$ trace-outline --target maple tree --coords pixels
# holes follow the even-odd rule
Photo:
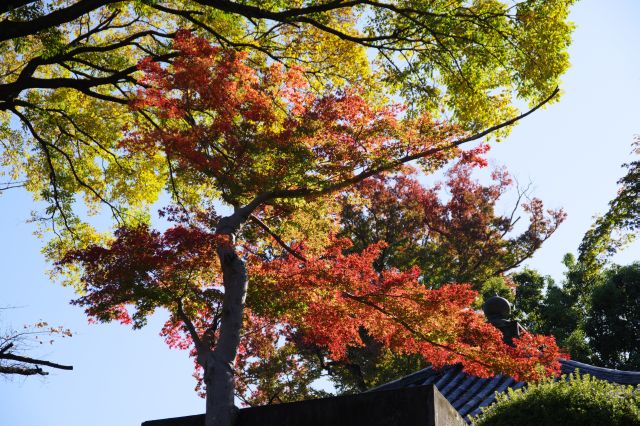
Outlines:
[[[467,159],[453,167],[446,173],[446,181],[426,188],[418,182],[414,173],[378,177],[362,182],[356,187],[357,197],[343,197],[341,214],[342,235],[350,238],[358,250],[380,240],[388,244],[376,264],[404,268],[414,265],[419,267],[423,273],[421,279],[428,287],[437,287],[449,282],[470,282],[478,292],[486,280],[492,277],[499,276],[520,265],[534,253],[555,231],[566,215],[563,210],[545,210],[540,200],[535,198],[521,203],[526,196],[526,191],[518,189],[516,202],[508,215],[496,215],[496,203],[513,185],[513,181],[504,168],[491,172],[492,185],[482,185],[471,177],[474,168],[487,166],[482,158],[477,158],[478,164]],[[510,235],[521,218],[518,214],[519,207],[529,216],[529,225],[518,235]]]
[[[211,0],[123,1],[97,0],[14,0],[0,4],[0,53],[3,58],[0,75],[0,170],[12,180],[2,187],[24,186],[48,206],[38,218],[44,230],[56,234],[44,251],[54,261],[70,249],[110,241],[77,212],[96,214],[105,206],[119,225],[134,227],[149,220],[148,210],[165,188],[178,203],[191,209],[206,201],[221,200],[237,212],[208,226],[223,235],[234,234],[240,224],[250,220],[245,237],[268,235],[282,241],[305,242],[314,253],[322,251],[335,224],[326,218],[337,213],[327,195],[409,160],[423,158],[425,169],[432,170],[459,153],[455,146],[497,132],[503,135],[520,117],[514,105],[519,99],[537,107],[551,100],[560,75],[568,68],[567,48],[572,25],[566,21],[570,0],[443,2],[300,1],[240,2]],[[187,63],[193,70],[174,80],[160,76],[163,70],[180,70],[184,47],[184,26],[221,47],[239,74],[257,78],[245,98],[221,97],[219,106],[195,84],[218,83],[205,77],[211,70],[196,60]],[[399,119],[397,106],[373,106],[392,93],[407,99],[409,120]],[[311,112],[295,111],[299,119],[315,114],[311,128],[284,119],[293,104],[317,106]],[[184,102],[163,102],[163,84],[175,85]],[[286,90],[303,92],[309,99],[282,98],[277,84],[291,85]],[[220,108],[234,103],[254,105],[239,115],[226,114]],[[236,259],[229,246],[214,246],[224,259]],[[361,137],[372,144],[360,151],[350,146]],[[435,121],[423,112],[450,118],[451,125]],[[245,61],[233,62],[233,50],[247,56]],[[319,143],[325,136],[343,148]],[[373,122],[361,136],[357,125]],[[143,130],[129,133],[124,143],[122,128]],[[328,88],[334,89],[334,97],[318,95]],[[138,61],[149,56],[144,65],[146,73],[140,72]],[[351,132],[345,144],[341,136],[351,125]],[[342,124],[341,118],[363,116]],[[314,126],[326,126],[327,135]],[[128,108],[133,99],[138,108]],[[282,67],[265,67],[275,62]],[[199,48],[211,52],[202,42]]]
[[[471,177],[474,168],[487,166],[483,158],[466,156],[446,173],[446,181],[426,188],[417,179],[417,173],[410,170],[391,176],[380,176],[362,181],[340,199],[340,236],[349,238],[353,244],[348,252],[358,252],[379,241],[385,241],[386,245],[373,263],[378,273],[390,267],[406,270],[416,266],[421,272],[419,281],[429,288],[438,288],[447,283],[470,283],[481,299],[483,295],[493,296],[498,289],[491,286],[495,278],[504,288],[506,298],[513,298],[514,289],[519,302],[525,289],[518,286],[505,274],[532,256],[545,240],[551,236],[566,216],[562,210],[544,211],[541,201],[535,198],[523,203],[524,212],[529,214],[529,224],[520,234],[510,235],[521,218],[518,214],[519,203],[526,197],[526,191],[518,190],[516,204],[507,216],[496,215],[496,203],[514,183],[504,168],[493,170],[491,185],[482,185]],[[366,344],[362,347],[348,349],[348,358],[338,362],[334,359],[325,360],[323,347],[301,345],[302,352],[307,354],[312,367],[320,367],[328,372],[342,391],[360,391],[424,367],[427,361],[423,357],[400,356],[372,339],[363,328],[359,335]],[[526,312],[532,311],[526,306],[517,306]],[[479,307],[483,300],[478,300],[473,304]]]
[[[162,234],[144,224],[131,223],[118,229],[113,238],[68,252],[58,264],[62,273],[70,271],[69,279],[77,278],[74,268],[81,267],[80,281],[75,283],[83,295],[75,302],[86,307],[88,314],[103,321],[117,320],[142,327],[148,314],[161,306],[172,314],[163,331],[171,345],[193,349],[193,354],[203,371],[207,400],[206,425],[229,425],[232,421],[236,362],[244,368],[282,349],[274,345],[282,338],[323,345],[332,359],[343,360],[348,346],[360,344],[359,330],[364,326],[377,341],[398,352],[423,356],[435,365],[461,361],[469,371],[485,376],[498,370],[522,378],[532,378],[558,371],[558,351],[552,337],[524,335],[513,348],[503,343],[498,332],[468,307],[477,295],[469,285],[459,283],[428,290],[419,280],[419,268],[400,270],[389,266],[378,271],[372,266],[387,243],[376,242],[357,252],[349,252],[350,242],[337,236],[339,208],[335,195],[368,178],[391,172],[416,159],[424,171],[431,172],[457,156],[472,162],[487,149],[482,146],[463,152],[459,145],[479,139],[514,122],[541,106],[548,98],[528,112],[474,135],[427,112],[406,115],[404,107],[372,98],[356,85],[318,94],[304,78],[303,70],[274,63],[256,67],[247,54],[216,46],[184,29],[174,37],[175,58],[168,68],[150,58],[141,61],[142,85],[131,107],[140,113],[118,145],[124,157],[153,159],[151,172],[165,178],[179,208],[167,211],[176,224]],[[220,200],[234,209],[230,214],[217,214],[211,201]],[[295,363],[295,357],[285,356],[287,362]]]

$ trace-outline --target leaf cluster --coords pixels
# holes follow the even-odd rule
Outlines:
[[[299,69],[310,90],[319,93],[357,85],[364,89],[363,98],[382,102],[394,93],[404,95],[410,110],[448,117],[463,129],[476,131],[496,124],[513,115],[519,98],[534,104],[552,91],[568,64],[566,51],[572,28],[566,17],[572,0],[539,0],[516,3],[498,1],[466,2],[461,1],[339,2],[298,1],[248,2],[192,0],[135,1],[85,0],[14,0],[0,4],[0,140],[0,157],[6,172],[48,206],[36,216],[46,230],[77,243],[84,238],[95,238],[95,232],[87,232],[89,224],[78,217],[77,211],[97,212],[102,205],[119,224],[148,220],[147,210],[163,189],[173,192],[179,178],[173,175],[169,159],[123,153],[118,144],[127,126],[136,120],[152,118],[143,111],[132,111],[127,107],[138,91],[148,87],[136,64],[148,56],[165,66],[178,54],[172,46],[180,28],[187,29],[223,49],[245,52],[250,67],[258,69],[276,63],[288,69]],[[194,185],[192,177],[185,177],[180,197],[194,204],[198,197],[219,195],[208,186]],[[281,166],[265,161],[262,177]],[[265,150],[265,154],[277,155],[276,150]],[[16,122],[23,130],[16,133]]]
[[[474,425],[481,426],[521,425],[549,426],[561,424],[571,426],[626,425],[624,426],[640,425],[640,393],[634,387],[615,384],[576,373],[556,381],[550,379],[535,383],[530,383],[527,387],[516,390],[509,389],[506,393],[496,395],[497,402],[483,409],[482,413],[472,421]]]
[[[353,240],[355,252],[379,240],[388,243],[376,263],[381,268],[390,266],[406,269],[416,265],[422,272],[421,281],[429,287],[436,288],[450,282],[470,282],[477,291],[485,292],[485,282],[494,277],[499,277],[528,259],[555,231],[565,218],[563,210],[545,210],[540,200],[534,199],[519,205],[524,193],[522,193],[509,216],[496,213],[496,204],[514,184],[504,169],[494,170],[492,184],[482,185],[472,177],[472,172],[478,165],[464,160],[446,172],[447,181],[427,188],[419,183],[416,176],[402,174],[378,177],[361,183],[351,195],[342,198],[341,234]],[[521,233],[513,236],[515,225],[521,218],[515,215],[522,206],[529,217],[529,226]]]
[[[584,323],[584,332],[588,345],[593,352],[592,358],[599,364],[612,368],[627,370],[640,370],[640,315],[637,308],[640,303],[640,263],[636,263],[626,266],[614,266],[605,271],[603,282],[594,288],[591,294],[590,308]]]

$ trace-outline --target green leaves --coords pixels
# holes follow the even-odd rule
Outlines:
[[[640,425],[640,394],[634,387],[614,384],[585,375],[576,373],[557,381],[547,380],[537,383],[529,383],[527,387],[516,390],[509,389],[507,393],[498,394],[496,403],[483,409],[482,414],[475,418],[473,424],[477,426],[553,426],[557,425],[576,426],[598,426],[602,425],[623,426]]]
[[[638,308],[640,304],[640,263],[635,263],[624,267],[614,267],[605,272],[605,281],[594,288],[590,300],[590,306],[584,326],[586,340],[593,351],[594,358],[599,365],[626,370],[640,370],[640,316]]]
[[[558,78],[569,66],[567,48],[573,26],[567,22],[568,9],[573,1],[523,1],[512,7],[500,1],[453,2],[438,1],[434,2],[410,1],[397,2],[393,5],[404,12],[396,14],[385,8],[374,10],[371,25],[366,27],[367,35],[397,34],[398,45],[380,43],[379,51],[385,78],[402,96],[409,99],[412,106],[436,112],[440,110],[465,129],[477,131],[502,121],[514,114],[516,99],[526,100],[532,105],[544,98],[558,85]],[[409,40],[420,39],[414,46]]]
[[[609,204],[609,211],[596,220],[592,227],[584,236],[579,249],[579,261],[594,274],[609,257],[635,239],[636,235],[633,231],[640,229],[640,159],[623,165],[627,170],[627,174],[618,181],[619,187],[617,195]],[[635,154],[640,156],[640,139],[636,139],[633,145]]]

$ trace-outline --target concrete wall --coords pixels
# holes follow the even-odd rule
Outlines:
[[[439,392],[433,384],[409,388],[319,399],[290,403],[247,408],[239,410],[236,426],[406,426],[467,426],[457,412]],[[142,426],[204,426],[204,415],[182,417],[144,422]]]

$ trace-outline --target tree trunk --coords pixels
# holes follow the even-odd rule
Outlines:
[[[223,274],[224,293],[220,331],[214,351],[208,353],[205,370],[206,395],[206,407],[205,426],[233,426],[235,414],[234,397],[234,365],[240,340],[244,308],[248,282],[245,264],[235,251],[231,231],[217,229],[218,233],[229,236],[228,244],[222,243],[218,246],[218,254]]]

